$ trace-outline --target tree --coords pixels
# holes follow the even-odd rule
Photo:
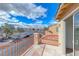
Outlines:
[[[1,25],[1,28],[5,34],[6,38],[7,38],[11,35],[13,34],[13,29],[10,28],[9,24],[5,23],[2,27]]]
[[[17,31],[21,33],[22,32],[24,32],[24,29],[22,28],[18,28]]]
[[[79,31],[79,28],[76,28],[77,31]]]

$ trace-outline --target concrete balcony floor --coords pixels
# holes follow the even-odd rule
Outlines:
[[[63,54],[61,52],[60,48],[58,46],[54,46],[45,44],[41,44],[39,45],[33,45],[30,50],[26,53],[25,52],[24,56],[62,56]]]
[[[75,56],[79,56],[79,50],[75,50]]]

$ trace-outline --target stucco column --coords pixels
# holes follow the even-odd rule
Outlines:
[[[64,22],[63,20],[59,22],[60,26],[59,27],[59,43],[61,43],[60,48],[61,51],[60,51],[62,55],[66,55],[66,46],[65,48],[66,40],[66,34],[65,36],[66,30],[65,32],[66,28],[65,24],[66,26],[65,21]]]
[[[40,34],[38,33],[34,33],[34,44],[36,45],[40,43]]]

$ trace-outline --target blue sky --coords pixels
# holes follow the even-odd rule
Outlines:
[[[75,26],[79,26],[79,12],[77,13],[76,14],[74,17],[75,19],[74,23],[75,21]]]
[[[56,16],[57,9],[59,5],[58,3],[33,3],[33,4],[13,4],[13,6],[16,6],[15,9],[9,12],[8,14],[9,14],[9,17],[8,18],[10,19],[10,21],[16,21],[20,23],[26,23],[26,24],[42,24],[45,25],[46,24],[47,26],[50,26],[51,24],[53,24],[57,22],[55,21],[55,16]],[[15,9],[17,9],[17,11],[19,11],[19,12],[14,12]],[[8,7],[5,8],[7,10],[6,8]],[[4,9],[4,8],[3,9]]]
[[[44,25],[45,24],[51,25],[50,24],[50,23],[54,23],[55,21],[56,12],[59,4],[53,3],[42,3],[44,4],[40,3],[35,5],[41,5],[45,8],[47,9],[46,15],[48,16],[42,19]]]

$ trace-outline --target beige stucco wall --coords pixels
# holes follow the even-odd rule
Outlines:
[[[53,26],[49,27],[48,31],[49,30],[53,32],[52,34],[55,34],[59,35],[58,43],[59,41],[60,45],[58,46],[58,50],[60,50],[60,55],[66,55],[65,50],[65,39],[66,41],[65,34],[65,21],[61,21],[59,22],[55,25],[51,25]],[[46,34],[51,34],[48,32],[46,32]],[[58,31],[55,29],[58,28]]]
[[[45,34],[48,35],[53,34],[51,35],[55,34],[53,35],[58,35],[58,31],[57,30],[59,25],[57,24],[51,26],[48,28],[49,29],[45,31]]]
[[[66,52],[65,47],[65,39],[66,41],[65,34],[65,22],[63,21],[61,21],[57,24],[60,24],[59,31],[59,43],[61,43],[60,46],[61,53],[62,55],[66,55],[66,54],[65,50]]]
[[[73,17],[71,16],[66,19],[62,20],[59,22],[58,23],[60,24],[59,31],[59,42],[61,43],[60,48],[60,49],[62,53],[62,54],[66,55],[66,48],[72,48],[73,50]]]

